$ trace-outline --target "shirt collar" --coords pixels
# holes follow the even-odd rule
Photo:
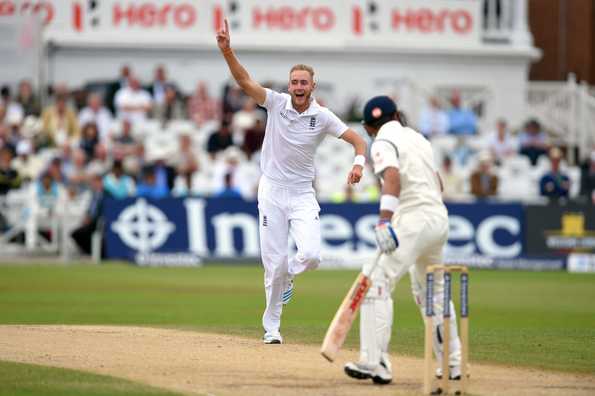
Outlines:
[[[300,116],[308,116],[315,115],[319,113],[321,107],[317,102],[313,96],[311,96],[310,101],[310,106],[302,113],[298,113],[298,111],[294,109],[291,99],[291,95],[289,95],[286,102],[285,109],[287,110],[291,110],[298,114]]]

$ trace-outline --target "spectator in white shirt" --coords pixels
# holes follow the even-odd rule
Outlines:
[[[87,106],[80,111],[79,116],[79,125],[85,125],[91,123],[97,125],[100,140],[105,141],[109,136],[110,128],[112,127],[113,119],[111,112],[103,105],[103,101],[99,93],[91,93],[87,99]]]
[[[491,152],[492,157],[495,161],[497,165],[500,165],[506,158],[517,155],[518,147],[517,139],[509,134],[506,119],[499,119],[496,124],[496,129],[488,141],[488,145],[487,149]]]
[[[151,110],[152,104],[152,100],[150,95],[146,90],[141,89],[139,81],[136,77],[130,77],[129,82],[129,86],[123,88],[118,91],[115,97],[115,103],[117,110],[119,119],[129,119],[133,125],[143,124],[146,121],[148,112]]]
[[[449,128],[449,121],[447,113],[442,109],[438,100],[435,96],[429,99],[429,106],[422,110],[419,121],[419,130],[425,137],[429,139],[433,137],[446,134]]]

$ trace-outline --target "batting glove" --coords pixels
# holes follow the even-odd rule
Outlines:
[[[391,224],[389,220],[385,220],[380,222],[375,228],[375,235],[377,243],[379,248],[382,253],[390,253],[394,251],[399,245],[398,239],[395,231]]]

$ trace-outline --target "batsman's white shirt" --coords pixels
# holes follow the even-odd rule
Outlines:
[[[289,277],[317,267],[320,260],[320,233],[319,214],[320,208],[316,200],[313,184],[315,174],[314,161],[315,152],[319,144],[326,135],[340,137],[348,128],[338,117],[312,99],[309,107],[304,113],[299,113],[293,108],[290,95],[280,93],[267,89],[264,105],[268,112],[264,141],[261,153],[261,164],[262,176],[259,185],[258,198],[261,256],[265,272],[266,308],[263,317],[263,327],[267,333],[275,334],[279,332],[282,309],[282,292]],[[291,233],[297,247],[297,254],[289,259],[288,238]]]

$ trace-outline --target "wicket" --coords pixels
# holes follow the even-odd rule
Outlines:
[[[426,275],[426,296],[425,319],[424,372],[424,379],[423,390],[424,394],[446,394],[449,390],[449,357],[450,325],[451,315],[450,308],[452,277],[452,272],[460,272],[460,334],[462,354],[461,359],[461,371],[460,390],[455,394],[463,394],[466,390],[468,378],[468,353],[469,349],[468,340],[469,331],[468,324],[468,296],[469,274],[466,266],[454,266],[436,265],[428,267]],[[434,278],[437,271],[443,272],[444,280],[443,307],[443,351],[441,364],[442,370],[442,378],[439,386],[436,391],[432,392],[433,366],[433,334],[434,298]]]

